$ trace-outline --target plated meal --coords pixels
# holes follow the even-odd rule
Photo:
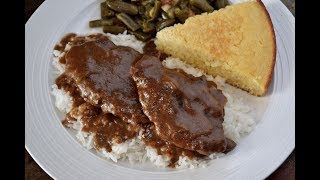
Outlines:
[[[224,1],[191,0],[141,1],[120,1],[108,0],[101,3],[101,19],[90,21],[89,26],[93,28],[102,28],[104,33],[82,34],[69,33],[58,42],[53,51],[54,57],[52,62],[56,73],[56,79],[51,92],[55,99],[55,106],[66,115],[62,122],[64,127],[77,130],[77,139],[88,149],[94,149],[100,156],[116,162],[125,161],[132,163],[143,163],[148,161],[159,167],[186,168],[205,167],[209,161],[227,155],[237,147],[237,141],[252,131],[258,120],[255,114],[255,108],[236,92],[245,91],[248,96],[264,96],[267,92],[272,76],[276,58],[276,46],[274,30],[268,12],[260,0],[229,5]]]

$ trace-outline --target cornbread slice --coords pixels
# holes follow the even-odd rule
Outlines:
[[[206,13],[188,18],[184,24],[178,24],[164,29],[157,33],[155,42],[157,49],[178,58],[203,70],[208,74],[222,76],[229,83],[245,90],[254,95],[260,96],[265,95],[271,79],[274,67],[276,55],[276,47],[275,36],[272,23],[268,13],[263,3],[259,0],[231,5],[217,11],[210,13]]]

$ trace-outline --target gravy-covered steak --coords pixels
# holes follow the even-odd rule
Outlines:
[[[141,109],[135,84],[130,75],[130,68],[135,62],[141,58],[141,54],[133,49],[128,47],[120,46],[115,46],[107,37],[101,37],[94,40],[72,46],[65,56],[65,74],[74,80],[75,83],[79,89],[84,100],[98,107],[101,107],[102,111],[113,114],[116,116],[120,117],[125,121],[131,123],[140,123],[149,122],[148,118],[143,113]]]
[[[175,145],[182,148],[198,152],[204,155],[208,155],[214,152],[222,152],[229,151],[235,147],[235,143],[231,140],[227,140],[224,135],[222,123],[224,119],[224,107],[227,101],[226,97],[222,94],[221,90],[217,89],[216,84],[212,82],[208,82],[204,76],[198,78],[187,74],[179,70],[171,70],[163,67],[160,60],[153,56],[144,55],[131,69],[131,74],[137,86],[140,101],[142,105],[143,111],[155,125],[156,131],[159,136],[166,141],[172,142]]]

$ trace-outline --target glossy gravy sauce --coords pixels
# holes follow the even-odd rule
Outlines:
[[[87,36],[80,36],[72,33],[65,36],[60,43],[56,45],[54,49],[65,53],[59,60],[60,63],[65,64],[66,68],[65,72],[56,79],[56,83],[59,89],[63,89],[68,92],[73,101],[71,110],[66,116],[62,123],[67,127],[80,118],[83,125],[82,131],[96,134],[93,140],[95,148],[105,148],[108,152],[112,151],[111,147],[113,143],[122,143],[137,136],[140,130],[142,133],[142,139],[146,145],[157,149],[157,154],[171,156],[169,167],[175,167],[176,163],[181,155],[187,156],[191,159],[195,157],[205,157],[197,152],[178,147],[162,138],[156,133],[154,124],[143,114],[141,106],[138,100],[138,96],[137,89],[130,75],[129,68],[143,56],[129,47],[116,46],[105,36],[98,34]],[[163,60],[166,56],[156,50],[153,42],[148,42],[144,49],[150,55],[155,56]],[[66,51],[67,45],[72,47]]]
[[[144,55],[135,65],[131,67],[131,74],[137,86],[141,104],[143,105],[143,111],[148,117],[150,121],[154,123],[158,135],[163,139],[181,148],[196,151],[201,154],[208,155],[214,152],[225,152],[228,142],[224,136],[223,127],[224,107],[227,101],[226,97],[222,93],[213,82],[208,82],[204,76],[200,77],[195,77],[187,74],[180,70],[172,69],[166,69],[156,56]]]

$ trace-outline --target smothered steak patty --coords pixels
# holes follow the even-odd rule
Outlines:
[[[121,117],[124,121],[136,123],[147,122],[149,121],[142,111],[135,85],[130,75],[130,67],[141,57],[140,53],[131,48],[122,46],[115,46],[107,37],[101,37],[97,39],[72,46],[65,56],[65,74],[72,78],[81,92],[81,96],[88,102],[96,106],[101,107],[102,111],[113,114],[116,116]]]
[[[179,147],[195,151],[208,156],[211,152],[222,152],[226,151],[228,142],[224,136],[223,127],[224,107],[227,101],[226,97],[222,94],[221,90],[217,89],[216,84],[212,82],[208,82],[204,76],[197,78],[187,74],[179,70],[172,70],[164,68],[157,57],[145,55],[131,68],[131,73],[138,89],[139,97],[144,112],[155,125],[157,134],[163,139],[172,143]],[[229,144],[233,147],[228,147],[228,150],[232,149],[235,144],[230,140]]]

